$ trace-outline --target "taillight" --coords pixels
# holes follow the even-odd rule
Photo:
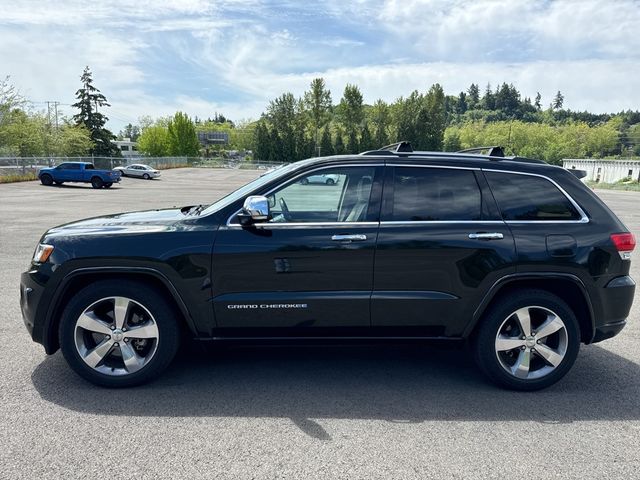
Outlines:
[[[628,232],[626,233],[619,233],[611,234],[610,237],[617,251],[619,252],[620,256],[623,260],[627,260],[631,258],[631,253],[634,249],[636,244],[635,238],[633,234]]]

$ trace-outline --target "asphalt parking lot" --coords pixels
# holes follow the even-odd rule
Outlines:
[[[109,190],[92,190],[88,185],[45,187],[36,182],[0,185],[0,478],[226,478],[409,478],[460,479],[491,478],[640,478],[640,301],[633,307],[629,325],[618,337],[597,345],[584,346],[572,371],[559,384],[539,393],[518,393],[499,390],[484,380],[464,351],[417,347],[370,346],[261,348],[235,347],[204,353],[184,350],[172,366],[156,383],[128,390],[109,390],[95,387],[80,379],[67,367],[60,353],[47,357],[41,346],[32,342],[23,325],[19,308],[19,274],[27,267],[39,237],[47,228],[83,217],[132,210],[209,203],[259,174],[243,170],[181,169],[164,171],[161,180],[146,181],[128,178]],[[602,197],[640,239],[640,193],[599,191]],[[640,254],[636,252],[631,274],[639,280]]]

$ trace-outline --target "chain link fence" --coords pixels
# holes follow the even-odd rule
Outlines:
[[[99,157],[89,156],[87,157],[0,157],[0,176],[16,176],[32,174],[36,174],[41,168],[52,167],[64,162],[86,162],[93,163],[96,168],[108,170],[116,167],[139,163],[145,164],[157,169],[185,168],[186,167],[219,168],[266,169],[278,167],[280,164],[256,161],[239,161],[230,159],[194,157],[136,157],[132,158],[124,157]]]

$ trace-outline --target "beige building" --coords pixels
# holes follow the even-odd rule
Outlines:
[[[640,159],[616,160],[576,159],[563,159],[563,167],[567,169],[575,169],[587,171],[586,177],[582,180],[589,181],[593,181],[605,183],[615,183],[626,178],[630,178],[636,181],[640,181]]]

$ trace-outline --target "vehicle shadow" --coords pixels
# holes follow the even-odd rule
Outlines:
[[[79,378],[69,369],[60,353],[45,359],[32,373],[33,384],[44,400],[75,411],[105,415],[192,417],[286,417],[311,436],[322,439],[327,434],[313,419],[329,418],[352,419],[380,419],[392,422],[420,422],[430,420],[486,421],[497,420],[561,423],[586,420],[636,420],[640,418],[640,366],[597,346],[584,346],[572,371],[558,384],[541,392],[525,393],[502,390],[486,382],[464,350],[445,350],[420,346],[366,346],[306,347],[224,347],[212,353],[183,352],[165,374],[154,383],[130,389],[107,389],[96,387]]]

